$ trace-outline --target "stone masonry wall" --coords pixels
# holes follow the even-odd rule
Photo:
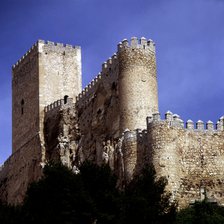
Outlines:
[[[61,98],[65,101],[70,102],[69,96],[75,98],[81,90],[81,51],[80,47],[74,47],[70,45],[64,45],[59,43],[47,42],[39,40],[32,47],[13,67],[12,89],[13,125],[13,154],[4,165],[1,172],[2,181],[0,191],[2,191],[1,198],[11,203],[17,203],[22,201],[24,195],[28,185],[30,182],[39,178],[41,174],[41,166],[46,162],[46,158],[44,132],[44,108],[50,103]],[[49,157],[49,151],[47,156]]]
[[[132,179],[133,175],[137,175],[145,164],[154,164],[158,176],[165,176],[168,180],[167,190],[171,191],[173,199],[177,199],[181,208],[196,200],[202,200],[205,196],[224,205],[224,117],[220,118],[215,128],[212,122],[208,121],[205,128],[203,121],[198,121],[195,128],[193,121],[187,120],[186,127],[178,115],[166,112],[165,120],[161,120],[158,111],[158,101],[155,54],[155,45],[151,40],[132,38],[130,44],[125,38],[118,46],[118,51],[102,65],[102,71],[81,92],[81,48],[50,42],[38,41],[17,64],[13,66],[13,154],[2,166],[0,172],[0,198],[10,203],[21,203],[29,183],[40,178],[42,168],[48,160],[59,161],[79,173],[78,166],[85,160],[90,160],[99,164],[108,163],[118,176],[119,180],[118,186],[122,187]]]
[[[77,124],[77,114],[75,109],[75,105],[72,98],[68,98],[68,102],[65,103],[64,99],[59,100],[45,108],[44,134],[45,139],[46,157],[46,161],[52,161],[57,162],[61,161],[65,165],[71,168],[74,166],[75,159],[76,153],[77,155],[78,144],[80,136]]]
[[[195,200],[202,200],[206,196],[210,199],[219,202],[220,204],[224,204],[223,192],[224,190],[224,181],[223,177],[224,171],[224,143],[223,118],[220,119],[218,123],[218,130],[213,128],[210,121],[206,125],[207,129],[204,129],[204,125],[202,121],[198,121],[195,130],[192,121],[187,121],[187,128],[185,129],[183,125],[183,121],[178,117],[174,116],[174,119],[171,114],[166,115],[167,119],[163,121],[159,120],[159,115],[156,113],[153,119],[148,119],[148,136],[149,156],[156,169],[157,174],[160,176],[166,176],[169,182],[168,189],[172,193],[173,197],[177,199],[180,207],[184,207]]]
[[[144,38],[138,39],[134,37],[131,39],[130,43],[126,40],[122,41],[118,46],[119,73],[118,82],[119,90],[120,112],[120,134],[126,129],[133,130],[138,128],[142,129],[146,128],[145,120],[147,116],[152,115],[152,113],[158,112],[158,98],[157,81],[156,68],[155,49],[155,45],[152,40],[148,40],[148,41]]]
[[[60,43],[47,42],[40,40],[38,42],[39,62],[38,66],[39,70],[39,94],[39,112],[40,121],[39,123],[41,136],[41,140],[44,145],[44,117],[45,115],[44,108],[51,103],[60,99],[64,99],[65,101],[69,98],[75,99],[80,92],[82,87],[81,66],[81,48],[78,46],[65,45]],[[45,160],[45,150],[43,147],[42,152],[43,160]]]
[[[61,99],[66,95],[71,98],[75,99],[77,95],[81,92],[82,85],[81,68],[81,48],[78,46],[74,46],[51,42],[47,42],[40,40],[38,42],[39,64],[38,66],[39,70],[39,89],[40,107],[41,109],[57,100]]]
[[[71,109],[68,113],[57,113],[48,106],[48,108],[51,112],[48,115],[50,122],[45,123],[46,127],[51,126],[45,133],[54,133],[49,130],[62,130],[57,133],[57,137],[51,138],[48,145],[53,147],[48,155],[53,155],[55,151],[58,152],[72,145],[73,150],[70,150],[70,156],[65,157],[70,163],[71,167],[86,159],[94,161],[100,164],[104,162],[108,162],[121,178],[121,183],[130,181],[133,175],[136,175],[146,163],[153,163],[159,176],[167,176],[169,183],[168,188],[172,193],[173,198],[178,199],[181,206],[184,206],[196,199],[202,199],[205,189],[208,197],[213,198],[222,203],[221,197],[222,185],[222,154],[217,152],[223,150],[223,133],[221,129],[224,121],[219,120],[218,130],[214,130],[213,125],[210,121],[206,124],[206,131],[201,121],[197,122],[195,131],[191,120],[187,122],[187,129],[184,129],[183,121],[176,115],[167,112],[165,121],[161,121],[158,114],[154,114],[152,118],[148,117],[147,121],[147,125],[142,125],[145,119],[141,116],[131,115],[133,120],[128,119],[125,125],[128,127],[130,121],[130,127],[147,127],[147,130],[135,129],[137,130],[124,130],[123,136],[120,129],[122,116],[121,110],[126,109],[133,113],[135,105],[144,105],[136,101],[140,98],[139,94],[139,90],[133,91],[133,89],[120,79],[123,63],[123,59],[119,51],[118,57],[116,54],[103,64],[101,73],[80,93],[76,99],[75,108]],[[149,73],[153,76],[148,80],[151,85],[148,85],[146,95],[151,92],[149,104],[146,104],[145,110],[149,115],[158,110],[157,97],[157,92],[156,79],[154,53],[147,63],[149,64]],[[134,39],[130,48],[125,39],[118,47],[119,49],[124,48],[129,50],[134,49],[130,54],[134,54],[134,56],[144,54],[144,48],[134,48],[133,43]],[[128,70],[130,77],[126,76],[126,81],[134,84],[143,82],[141,76],[139,80],[131,75],[132,70]],[[133,101],[129,99],[130,94],[124,92],[123,88],[128,91],[132,90],[137,97]],[[147,75],[147,72],[143,71],[145,66],[137,65],[140,73]],[[68,130],[71,130],[77,120],[76,132],[70,135]],[[149,45],[148,53],[151,54],[151,45]],[[68,120],[67,126],[63,120]],[[67,133],[63,130],[66,125]],[[126,97],[121,96],[121,91]],[[211,185],[215,190],[211,191]],[[141,89],[145,89],[144,84]],[[140,111],[145,109],[140,107]],[[75,114],[75,117],[70,115]]]
[[[75,104],[72,105],[60,103],[59,102],[60,106],[57,106],[58,102],[45,108],[45,136],[46,156],[47,160],[60,161],[65,165],[71,168],[76,172],[78,172],[78,168],[81,163],[85,160],[89,160],[98,164],[108,163],[110,166],[119,177],[119,181],[118,185],[122,187],[124,180],[124,166],[123,161],[122,146],[123,138],[118,138],[109,137],[104,134],[99,135],[100,130],[95,133],[91,131],[92,139],[88,134],[85,136],[89,137],[86,140],[79,127],[78,118],[78,114],[76,110]],[[93,150],[90,150],[87,149],[91,146],[96,148],[89,148]],[[90,143],[95,144],[89,146]],[[98,134],[98,137],[95,136]]]
[[[21,148],[22,148],[25,143],[31,139],[38,133],[39,129],[39,98],[38,94],[39,90],[38,68],[38,47],[36,43],[27,54],[19,61],[13,66],[12,85],[12,127],[13,143],[12,141],[13,152],[15,152]]]
[[[22,147],[24,148],[19,149],[8,158],[5,162],[0,173],[0,196],[1,200],[6,201],[10,204],[17,204],[22,203],[28,186],[32,182],[38,180],[41,176],[42,173],[41,168],[41,146],[40,142],[39,135],[36,135],[29,141]],[[35,147],[38,146],[40,147]]]
[[[78,126],[80,133],[79,152],[81,158],[95,161],[100,165],[103,161],[103,156],[104,148],[108,143],[112,149],[119,136],[119,113],[118,84],[118,63],[116,53],[112,57],[107,60],[107,62],[103,63],[101,72],[82,92],[77,98],[76,107],[78,119]]]
[[[158,111],[158,101],[155,56],[155,49],[154,44],[151,40],[132,38],[130,45],[126,39],[118,44],[118,52],[108,59],[102,66],[102,71],[82,92],[77,98],[76,107],[78,118],[78,125],[80,130],[82,151],[86,158],[96,161],[101,165],[103,158],[104,148],[107,143],[110,147],[114,148],[125,129],[133,130],[138,127],[146,127],[145,120],[146,116]]]

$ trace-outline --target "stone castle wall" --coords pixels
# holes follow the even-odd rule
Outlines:
[[[81,98],[77,100],[76,107],[78,118],[78,125],[80,132],[81,137],[80,142],[80,146],[84,157],[87,158],[96,160],[100,163],[102,153],[103,143],[105,141],[114,139],[119,137],[119,106],[118,91],[117,87],[118,83],[118,66],[117,57],[115,54],[112,58],[102,65],[102,71],[97,77],[94,82],[94,86],[84,89],[85,93]]]
[[[44,134],[45,145],[46,151],[46,161],[53,161],[57,162],[62,161],[63,164],[71,168],[72,168],[73,164],[73,158],[77,150],[78,141],[80,137],[77,125],[77,114],[75,109],[75,105],[72,98],[69,98],[67,102],[64,101],[64,99],[59,100],[45,108]]]
[[[155,168],[158,177],[163,176],[167,178],[168,182],[167,190],[172,193],[172,198],[178,201],[179,207],[184,207],[196,200],[202,200],[206,197],[210,200],[217,202],[224,205],[223,190],[224,192],[224,181],[223,177],[224,171],[224,143],[223,139],[224,135],[224,117],[220,118],[215,128],[211,121],[208,121],[205,126],[202,121],[197,121],[196,128],[191,120],[186,122],[186,127],[178,115],[167,112],[165,120],[161,120],[159,112],[152,115],[154,117],[147,117],[147,129],[142,130],[138,129],[133,131],[125,130],[123,137],[123,146],[124,172],[125,180],[128,182],[134,175],[138,175],[145,164],[152,164]]]
[[[133,130],[138,127],[142,128],[146,127],[145,118],[146,116],[158,111],[158,100],[155,55],[155,50],[154,43],[143,38],[139,40],[133,37],[130,44],[126,39],[119,43],[117,52],[102,65],[102,70],[96,78],[77,96],[76,107],[78,118],[78,126],[80,130],[81,140],[80,146],[85,157],[97,160],[97,163],[101,164],[103,159],[102,156],[107,143],[115,152],[116,145],[124,130],[129,129]]]
[[[0,174],[0,196],[1,200],[6,201],[10,204],[17,204],[22,203],[27,187],[30,183],[39,179],[42,173],[41,161],[41,157],[42,153],[39,135],[36,135],[26,143],[23,147],[19,149],[14,153],[7,159],[2,167]]]
[[[215,128],[211,121],[208,121],[205,128],[201,121],[197,122],[195,128],[192,121],[188,121],[185,128],[183,121],[179,117],[168,112],[165,120],[161,120],[159,113],[147,118],[147,129],[126,130],[118,139],[112,139],[108,142],[103,138],[99,147],[100,153],[97,158],[96,152],[91,152],[91,155],[82,152],[81,160],[89,159],[95,161],[100,158],[103,159],[102,154],[107,147],[112,151],[113,162],[111,166],[124,182],[129,182],[134,175],[138,175],[145,164],[153,164],[156,170],[158,176],[165,176],[168,180],[167,190],[171,192],[173,199],[177,199],[181,208],[196,200],[202,200],[205,196],[224,205],[223,193],[224,187],[223,171],[224,173],[224,143],[223,139],[224,135],[224,119],[220,118]],[[78,129],[76,134],[72,133],[73,139],[73,145],[75,156],[79,156],[79,150],[87,147],[80,137]],[[119,141],[122,152],[122,156],[118,150]],[[64,132],[61,132],[62,135],[67,136]],[[71,124],[69,129],[75,125]],[[67,144],[72,144],[69,140]],[[106,162],[101,160],[100,162]]]
[[[194,129],[193,122],[189,120],[186,124],[186,129],[183,125],[183,121],[174,115],[174,119],[169,112],[166,116],[166,120],[159,120],[159,115],[156,113],[154,119],[148,119],[148,126],[147,130],[148,136],[149,157],[154,165],[156,169],[157,174],[161,176],[166,176],[168,180],[168,190],[172,192],[174,198],[178,199],[180,207],[185,206],[195,200],[201,200],[205,198],[205,194],[208,198],[223,204],[224,204],[223,192],[224,188],[224,181],[223,177],[224,171],[224,140],[223,142],[224,133],[223,118],[220,118],[217,129],[214,129],[213,125],[210,121],[206,124],[206,130],[201,120],[196,123],[196,129]]]
[[[132,38],[130,44],[126,39],[120,44],[118,46],[119,74],[119,79],[118,86],[119,90],[120,110],[120,134],[127,128],[133,130],[139,128],[143,129],[146,128],[145,120],[147,116],[152,115],[152,113],[158,112],[158,100],[157,79],[156,70],[155,47],[153,41],[142,38],[138,41],[137,38]]]
[[[81,48],[50,42],[38,41],[21,61],[13,67],[13,139],[15,147],[13,155],[6,161],[0,172],[0,197],[11,203],[20,203],[30,182],[38,179],[41,175],[41,167],[50,160],[58,161],[78,172],[78,166],[85,160],[90,160],[99,164],[108,163],[119,178],[118,186],[122,187],[132,179],[133,175],[138,175],[145,164],[154,164],[158,176],[166,176],[168,180],[167,189],[172,193],[173,199],[178,199],[181,208],[193,201],[202,199],[206,195],[224,205],[223,185],[224,155],[224,117],[220,118],[215,129],[211,121],[207,122],[205,129],[203,121],[198,121],[195,128],[191,120],[187,121],[186,127],[178,115],[167,112],[165,120],[161,120],[158,111],[158,96],[155,51],[155,45],[151,40],[132,38],[130,44],[126,39],[119,43],[117,52],[102,65],[102,71],[81,92]],[[20,105],[23,98],[24,104]]]
[[[51,42],[47,42],[40,40],[38,42],[38,51],[39,55],[38,58],[39,62],[38,66],[39,72],[39,91],[40,105],[41,109],[55,101],[60,99],[67,95],[67,96],[71,98],[75,98],[81,91],[82,86],[81,65],[81,48],[78,46],[74,46]]]
[[[102,164],[104,147],[108,144],[113,148],[119,136],[119,110],[118,87],[117,89],[118,81],[118,66],[117,55],[115,54],[102,65],[102,70],[96,78],[86,87],[82,91],[76,98],[74,106],[72,110],[65,112],[64,108],[60,106],[56,106],[61,103],[56,102],[50,105],[45,108],[45,136],[48,135],[46,142],[49,142],[46,148],[46,152],[57,151],[57,156],[52,156],[57,160],[61,148],[67,148],[68,145],[72,146],[73,163],[70,159],[63,158],[63,155],[59,156],[62,160],[65,159],[65,163],[69,164],[69,166],[76,165],[83,160],[87,159],[95,161],[99,164]],[[54,133],[54,138],[49,137],[49,133]],[[74,126],[76,126],[75,133],[74,132]],[[63,120],[67,120],[66,124]],[[68,134],[73,131],[73,134]],[[54,130],[57,130],[56,134]]]
[[[17,203],[21,202],[29,183],[41,177],[41,168],[47,160],[46,155],[44,128],[45,107],[52,102],[61,98],[70,105],[70,97],[75,98],[81,90],[81,51],[80,47],[74,47],[70,45],[64,45],[59,43],[47,42],[39,40],[32,47],[13,67],[12,87],[13,109],[13,155],[5,162],[1,172],[1,185],[0,189],[2,198],[9,202]]]
[[[45,145],[44,136],[44,117],[45,115],[44,108],[51,103],[55,101],[63,98],[66,102],[68,98],[74,98],[80,93],[82,84],[81,67],[81,48],[78,46],[65,45],[60,43],[47,42],[40,40],[38,42],[39,62],[38,66],[39,72],[39,115],[40,119],[39,126],[41,135],[41,140],[44,146]],[[45,148],[43,147],[42,153],[43,161],[45,160]]]
[[[13,140],[12,144],[13,148],[13,152],[15,152],[23,147],[24,144],[31,139],[38,133],[39,129],[39,104],[38,87],[39,83],[38,72],[38,47],[36,43],[27,54],[19,61],[13,66],[12,87],[12,130]]]

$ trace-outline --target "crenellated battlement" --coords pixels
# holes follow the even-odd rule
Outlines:
[[[90,96],[95,93],[96,88],[98,85],[102,77],[101,73],[100,73],[86,86],[76,98],[76,106],[80,107],[84,104],[86,100],[88,100]]]
[[[154,52],[155,52],[155,44],[152,39],[147,40],[145,37],[141,37],[139,40],[137,37],[133,37],[132,36],[131,41],[126,40],[128,39],[123,39],[123,41],[118,43],[118,52],[123,50],[124,49],[130,48],[133,49],[135,48],[140,49],[148,49]]]
[[[46,45],[51,46],[55,46],[63,48],[72,49],[79,49],[82,47],[78,46],[75,46],[67,44],[60,43],[56,42],[41,40],[38,40],[37,43]]]
[[[34,44],[33,44],[31,48],[16,62],[12,67],[12,70],[16,69],[20,64],[22,64],[23,61],[31,55],[31,53],[37,53],[38,51],[38,46],[39,40]]]
[[[102,64],[102,69],[100,73],[86,86],[76,98],[76,106],[81,107],[93,97],[97,87],[100,82],[101,81],[105,79],[109,78],[114,75],[114,72],[115,68],[119,65],[117,53],[114,53],[112,57],[111,57],[106,61]],[[139,39],[136,37],[132,37],[130,43],[129,43],[127,39],[125,39],[121,42],[118,45],[118,53],[121,49],[125,48],[148,49],[154,52],[155,50],[155,45],[153,41],[151,39],[149,40],[143,37]]]
[[[13,70],[17,68],[23,61],[31,55],[31,53],[37,53],[41,51],[40,48],[41,44],[42,45],[50,47],[55,47],[59,49],[66,50],[78,49],[82,48],[79,46],[75,46],[67,44],[60,43],[56,42],[41,40],[37,40],[30,49],[15,63],[12,67]]]
[[[111,57],[106,61],[102,64],[102,69],[101,73],[104,74],[105,74],[111,71],[113,67],[117,65],[117,55],[115,52],[112,57]]]
[[[131,130],[127,129],[123,132],[123,136],[125,141],[134,140],[137,138],[137,130],[129,131]]]
[[[147,126],[152,123],[158,122],[162,122],[166,121],[172,127],[176,127],[183,128],[187,130],[202,131],[224,131],[224,116],[221,117],[216,123],[216,125],[211,121],[210,120],[206,122],[206,123],[201,120],[199,120],[194,124],[195,123],[191,120],[189,119],[185,124],[184,122],[180,117],[180,116],[169,111],[168,110],[165,114],[165,120],[162,120],[159,112],[147,117]]]
[[[76,104],[79,108],[80,107],[87,101],[92,97],[96,90],[98,85],[102,80],[107,78],[112,75],[113,70],[117,65],[118,61],[117,60],[117,55],[115,52],[112,57],[111,57],[106,61],[102,64],[102,69],[96,77],[88,84],[76,98]]]
[[[128,141],[130,140],[132,141],[139,140],[147,136],[148,130],[146,129],[136,129],[132,131],[128,129],[127,129],[122,133],[122,137],[121,137],[124,141]]]
[[[54,102],[44,108],[45,113],[47,113],[56,109],[60,109],[62,108],[64,109],[72,106],[73,104],[74,106],[73,98],[69,98],[65,99],[61,99]]]

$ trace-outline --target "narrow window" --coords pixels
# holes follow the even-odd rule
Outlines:
[[[116,83],[114,82],[113,81],[111,89],[114,90],[116,90],[117,86],[116,88]]]
[[[22,99],[21,102],[21,113],[23,116],[24,112],[24,99]]]
[[[103,111],[101,109],[98,109],[97,114],[99,114]]]
[[[67,104],[68,99],[68,95],[65,95],[64,98],[64,104]]]

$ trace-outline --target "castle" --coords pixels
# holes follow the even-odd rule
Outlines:
[[[137,174],[145,164],[153,164],[158,176],[165,176],[168,180],[167,188],[172,194],[172,198],[178,200],[180,206],[183,207],[196,200],[202,200],[205,196],[219,203],[224,205],[224,117],[221,117],[215,126],[210,120],[205,124],[200,120],[194,125],[193,121],[188,120],[185,125],[179,116],[168,111],[162,120],[160,116],[158,106],[158,97],[156,67],[155,46],[154,41],[143,38],[138,39],[133,37],[130,42],[126,39],[119,43],[117,52],[102,65],[102,71],[82,91],[81,86],[81,47],[73,46],[39,40],[13,67],[12,89],[13,127],[13,149],[12,154],[1,167],[0,176],[0,199],[14,204],[21,203],[24,197],[28,184],[40,178],[42,173],[42,169],[48,160],[59,161],[79,173],[78,166],[85,160],[90,160],[99,164],[108,163],[117,175],[121,186],[131,180],[132,176]]]

